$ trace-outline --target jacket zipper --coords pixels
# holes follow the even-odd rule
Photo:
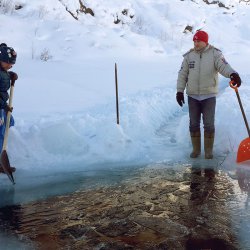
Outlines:
[[[202,53],[200,53],[200,57],[199,68],[199,76],[198,89],[198,93],[200,96],[200,73],[201,65]]]

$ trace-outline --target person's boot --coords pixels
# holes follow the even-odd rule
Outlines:
[[[209,178],[207,179],[210,180],[211,180],[215,178],[215,170],[212,168],[206,168],[204,169],[205,177]]]
[[[193,148],[193,150],[191,154],[190,155],[191,158],[196,158],[200,155],[201,151],[201,135],[200,131],[196,131],[198,132],[190,132],[191,140]]]
[[[213,153],[214,137],[214,132],[210,133],[206,132],[204,132],[204,145],[205,155],[205,159],[213,159]]]

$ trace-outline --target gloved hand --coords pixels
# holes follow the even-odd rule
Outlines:
[[[238,73],[232,73],[230,76],[231,81],[233,81],[233,85],[235,86],[236,84],[238,88],[239,87],[241,86],[241,79]]]
[[[176,99],[179,105],[182,107],[185,102],[184,99],[184,94],[181,92],[177,92],[176,97]]]
[[[12,71],[8,71],[8,73],[10,77],[11,81],[14,81],[18,79],[18,75],[14,72]]]
[[[8,104],[4,109],[6,113],[11,112],[13,111],[13,107],[10,107]]]

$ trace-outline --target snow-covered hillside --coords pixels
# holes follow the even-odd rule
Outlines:
[[[17,124],[11,131],[8,151],[12,163],[19,169],[27,169],[34,168],[49,169],[52,165],[56,168],[63,169],[69,164],[79,169],[83,169],[92,164],[99,164],[107,162],[124,162],[179,161],[189,154],[188,115],[186,104],[182,110],[177,104],[175,98],[177,73],[182,60],[182,54],[193,46],[192,39],[194,32],[198,29],[203,29],[209,33],[210,43],[222,50],[226,58],[242,77],[243,82],[240,92],[247,116],[250,120],[250,76],[249,72],[250,52],[250,6],[248,2],[232,0],[211,1],[195,0],[126,0],[83,0],[39,1],[35,0],[1,1],[0,27],[1,31],[0,41],[14,47],[18,54],[17,62],[13,69],[19,74],[19,79],[16,83],[14,98],[14,116]],[[236,150],[240,141],[247,137],[246,131],[234,91],[228,87],[228,79],[221,77],[220,93],[217,100],[216,123],[217,133],[215,147],[217,155]],[[118,73],[121,126],[116,126],[114,67],[115,61],[118,65]]]

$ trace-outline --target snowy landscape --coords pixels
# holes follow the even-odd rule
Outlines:
[[[209,33],[209,42],[223,51],[225,57],[234,69],[238,71],[243,81],[240,93],[247,117],[250,117],[249,94],[250,96],[249,77],[250,29],[249,18],[250,12],[248,3],[230,0],[220,2],[226,7],[218,7],[218,4],[207,4],[203,1],[125,1],[88,1],[84,1],[85,6],[93,10],[94,16],[80,12],[79,1],[67,1],[32,1],[2,1],[1,13],[1,40],[14,48],[18,52],[17,62],[12,69],[20,75],[15,87],[13,104],[14,108],[15,127],[11,128],[8,151],[12,163],[19,170],[40,169],[45,170],[55,168],[63,169],[76,166],[82,169],[94,164],[121,162],[131,162],[178,161],[187,156],[190,150],[187,104],[181,109],[175,101],[177,75],[182,59],[182,55],[193,46],[192,39],[194,32],[199,29],[203,29]],[[220,92],[217,99],[215,155],[235,154],[241,141],[248,136],[234,91],[228,85],[228,79],[220,77]],[[114,66],[116,62],[118,67],[119,100],[120,108],[120,125],[116,125],[115,87]],[[185,30],[188,26],[192,27],[192,31]]]
[[[15,126],[11,128],[7,150],[11,164],[16,167],[16,189],[23,190],[15,201],[33,200],[34,196],[24,197],[30,184],[34,186],[66,177],[69,172],[81,173],[82,171],[146,165],[151,163],[184,164],[188,163],[191,145],[188,126],[189,122],[187,102],[182,109],[176,102],[176,81],[184,53],[194,46],[192,39],[196,30],[202,29],[209,34],[209,43],[222,50],[226,59],[241,76],[242,84],[239,90],[246,116],[250,122],[250,21],[250,1],[224,0],[217,1],[207,0],[101,0],[43,0],[1,0],[0,5],[0,42],[6,43],[17,51],[17,62],[13,69],[20,78],[16,81],[13,99]],[[228,85],[229,79],[220,76],[220,92],[217,99],[216,114],[216,132],[214,152],[220,168],[227,171],[233,171],[237,165],[235,161],[238,147],[241,141],[249,136],[246,129],[235,93]],[[116,125],[115,68],[117,62],[118,74],[120,124]],[[0,175],[0,184],[7,188],[11,185],[6,176]]]

